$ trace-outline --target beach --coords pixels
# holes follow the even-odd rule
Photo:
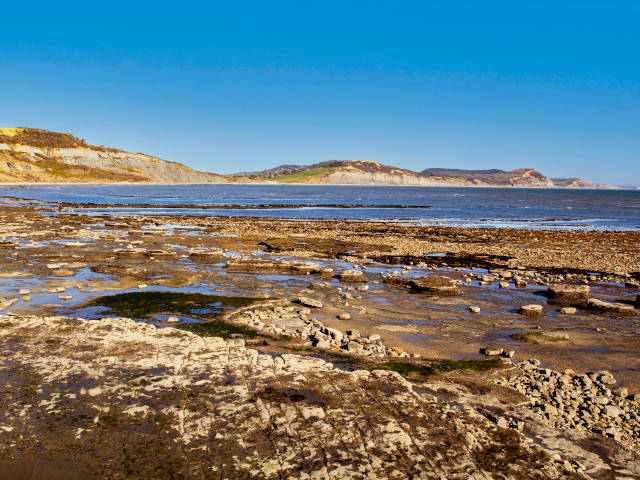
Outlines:
[[[79,475],[126,453],[118,446],[124,434],[149,440],[132,446],[137,455],[146,445],[163,458],[161,475],[185,474],[188,478],[407,478],[469,478],[474,472],[518,478],[601,478],[639,476],[640,312],[640,233],[636,230],[586,230],[491,228],[425,225],[415,221],[312,218],[219,215],[165,214],[137,205],[134,211],[77,204],[8,199],[0,207],[0,332],[3,344],[3,398],[10,407],[0,418],[5,458],[20,457],[23,464],[6,464],[0,468],[30,468],[28,452],[45,449],[52,468],[70,462]],[[159,468],[143,454],[137,468]],[[103,449],[101,461],[90,456]],[[89,453],[78,454],[81,443]]]

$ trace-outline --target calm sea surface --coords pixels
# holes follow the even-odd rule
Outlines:
[[[321,186],[256,185],[198,185],[150,186],[68,186],[0,187],[0,196],[51,202],[91,203],[105,206],[81,209],[88,212],[103,213],[107,211],[147,214],[220,215],[275,217],[302,219],[313,218],[337,218],[367,220],[410,221],[421,224],[549,229],[640,230],[640,191],[470,188],[417,187]],[[288,205],[292,207],[274,209],[184,208],[166,208],[172,205],[214,206]],[[307,207],[303,205],[328,205],[332,204],[363,205],[357,208]],[[158,206],[150,209],[126,207],[125,204],[142,204]],[[424,207],[431,208],[379,208],[390,205]]]

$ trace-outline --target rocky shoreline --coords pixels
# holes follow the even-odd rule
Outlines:
[[[621,452],[599,463],[576,443],[573,448],[585,457],[579,462],[549,453],[515,431],[487,420],[469,405],[444,402],[414,383],[391,371],[348,369],[312,356],[289,354],[274,355],[248,348],[242,339],[208,338],[169,328],[160,329],[124,318],[106,318],[97,322],[65,317],[0,316],[1,386],[6,407],[0,415],[2,461],[0,473],[30,466],[28,453],[38,451],[44,465],[97,479],[109,471],[112,478],[167,478],[178,473],[192,478],[207,475],[235,478],[484,478],[498,475],[510,478],[600,478],[605,471],[625,476],[640,475],[629,454]],[[112,463],[115,457],[135,455],[130,461]],[[7,460],[22,460],[9,467]]]
[[[115,214],[93,216],[56,212],[37,206],[0,206],[0,356],[0,402],[7,407],[0,417],[0,476],[34,467],[35,459],[51,468],[70,469],[83,478],[358,478],[640,478],[638,396],[640,234],[636,232],[540,232],[419,227],[371,222],[294,222],[286,220]]]
[[[586,430],[611,437],[640,452],[640,394],[630,395],[625,387],[615,388],[616,380],[609,372],[604,371],[581,374],[568,370],[563,373],[542,367],[537,359],[519,362],[517,375],[496,380],[497,384],[511,387],[526,396],[529,401],[529,408],[544,421],[556,428]]]

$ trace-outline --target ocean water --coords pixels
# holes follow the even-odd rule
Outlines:
[[[0,186],[0,197],[77,204],[96,204],[73,209],[89,213],[122,212],[137,214],[166,214],[224,216],[252,216],[303,219],[345,219],[399,221],[430,225],[439,225],[553,229],[640,230],[640,190],[590,190],[410,187],[271,185],[177,185],[167,186],[147,185],[135,186],[113,185],[85,186]],[[254,208],[261,205],[276,205],[284,207],[271,209]],[[333,207],[329,205],[360,205],[356,208]],[[154,206],[152,208],[139,208],[131,204]],[[383,208],[392,205],[415,208]]]

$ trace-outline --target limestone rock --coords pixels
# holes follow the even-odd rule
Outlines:
[[[614,302],[609,302],[598,299],[593,297],[588,299],[587,304],[587,309],[592,310],[612,313],[623,314],[632,314],[636,313],[635,308],[631,305]]]
[[[320,301],[306,297],[298,297],[297,302],[308,307],[318,308],[322,308],[323,304]]]
[[[360,282],[364,281],[364,276],[362,271],[358,270],[343,270],[338,276],[339,279],[344,282]]]
[[[529,316],[541,316],[543,313],[543,309],[542,305],[532,304],[528,305],[521,306],[518,310],[518,313]]]
[[[587,300],[590,290],[589,285],[577,285],[557,284],[549,287],[547,291],[547,296],[559,302],[566,302],[583,301]]]

